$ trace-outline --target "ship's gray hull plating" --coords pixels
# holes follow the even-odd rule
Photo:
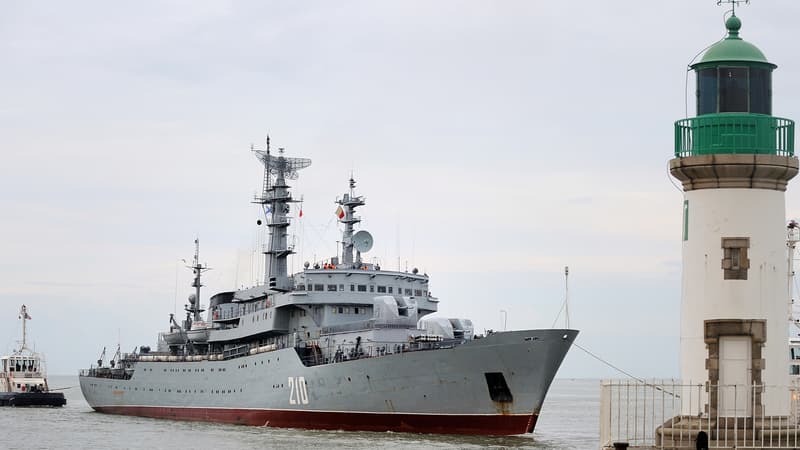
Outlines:
[[[307,367],[302,364],[295,350],[289,348],[221,361],[172,362],[139,361],[130,380],[80,376],[80,387],[90,407],[102,412],[153,417],[236,423],[253,425],[356,430],[438,432],[476,434],[519,434],[532,431],[549,386],[578,332],[574,330],[553,329],[500,332],[447,349],[423,350]],[[511,394],[510,398],[492,400],[487,374],[501,373]]]

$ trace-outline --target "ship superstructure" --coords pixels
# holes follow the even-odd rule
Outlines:
[[[437,311],[439,300],[430,294],[428,274],[387,269],[361,259],[372,248],[373,238],[366,230],[354,231],[360,219],[355,210],[367,202],[355,192],[356,182],[351,176],[348,190],[337,202],[337,216],[343,227],[341,254],[324,261],[304,264],[302,272],[288,274],[287,257],[294,252],[288,238],[290,204],[294,202],[287,180],[296,179],[300,170],[311,165],[311,160],[271,154],[268,140],[266,150],[254,152],[264,167],[264,187],[254,201],[262,205],[270,239],[264,250],[266,261],[264,285],[214,294],[205,312],[200,305],[201,274],[208,268],[199,263],[199,241],[195,241],[193,288],[182,324],[170,316],[170,329],[160,335],[156,351],[146,347],[114,358],[114,368],[102,363],[81,372],[80,384],[87,401],[96,411],[154,417],[302,428],[480,434],[516,434],[532,432],[548,387],[578,331],[565,329],[527,330],[475,336],[470,319],[423,318]]]

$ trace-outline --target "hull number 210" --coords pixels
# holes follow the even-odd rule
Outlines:
[[[289,405],[305,404],[304,405],[309,403],[306,383],[303,377],[288,377],[288,384],[290,388]]]

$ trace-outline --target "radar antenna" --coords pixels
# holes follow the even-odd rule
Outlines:
[[[289,203],[296,202],[292,197],[289,190],[290,186],[285,183],[287,179],[298,179],[298,171],[311,165],[311,160],[306,158],[293,158],[284,156],[284,148],[278,148],[278,156],[271,154],[270,137],[266,136],[266,150],[251,149],[264,166],[263,188],[261,194],[255,197],[254,202],[262,205],[269,231],[269,242],[263,251],[267,262],[265,270],[265,281],[271,289],[279,291],[287,291],[291,289],[291,281],[288,276],[286,257],[294,253],[293,248],[288,245],[287,238]]]

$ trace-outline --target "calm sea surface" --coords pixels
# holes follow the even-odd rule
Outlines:
[[[16,408],[0,408],[0,448],[19,449],[107,449],[205,449],[326,448],[368,449],[377,448],[406,449],[429,448],[508,448],[557,449],[597,449],[599,436],[599,380],[556,379],[552,385],[535,431],[532,435],[509,437],[487,437],[441,436],[403,433],[389,433],[314,431],[183,422],[99,414],[91,410],[80,393],[77,377],[65,376],[52,376],[49,380],[51,388],[76,386],[64,391],[68,402],[64,408],[44,409]]]

